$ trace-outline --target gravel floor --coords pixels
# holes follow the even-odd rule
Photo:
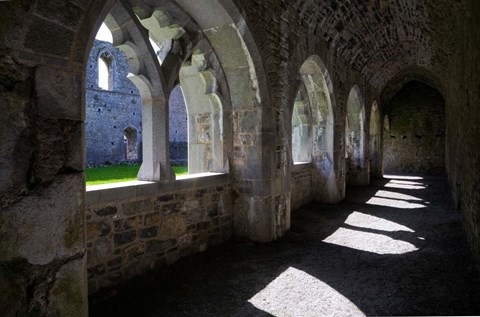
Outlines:
[[[445,179],[428,177],[420,179],[395,178],[376,182],[370,187],[347,189],[347,201],[333,206],[314,204],[292,213],[292,228],[285,238],[269,244],[260,244],[233,242],[183,260],[176,264],[103,293],[91,297],[90,316],[353,316],[376,315],[480,315],[480,280],[467,244],[459,214],[454,210]]]

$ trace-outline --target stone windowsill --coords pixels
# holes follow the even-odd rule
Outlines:
[[[221,173],[214,173],[209,172],[205,173],[192,174],[176,177],[175,181],[152,182],[146,181],[130,181],[117,183],[86,186],[86,206],[108,203],[121,200],[132,199],[144,196],[153,195],[164,192],[169,192],[215,185],[226,185],[230,183],[230,179],[229,174]]]
[[[293,163],[292,172],[297,172],[312,168],[313,163],[311,162],[295,162]]]

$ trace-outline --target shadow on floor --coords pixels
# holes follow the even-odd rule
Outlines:
[[[183,260],[154,274],[138,278],[115,289],[116,296],[101,301],[101,295],[91,296],[90,316],[289,316],[408,315],[480,315],[480,280],[464,235],[460,215],[454,210],[444,178],[423,177],[415,180],[400,178],[378,180],[368,187],[347,188],[347,200],[335,206],[312,204],[292,213],[292,228],[285,238],[269,244],[237,243],[233,242]]]

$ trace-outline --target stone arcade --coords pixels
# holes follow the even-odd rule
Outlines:
[[[463,228],[445,225],[455,232],[464,230],[477,265],[480,261],[480,5],[477,0],[356,0],[346,1],[222,0],[13,0],[0,2],[0,304],[1,316],[88,316],[88,296],[145,273],[164,270],[173,263],[234,239],[264,243],[278,240],[288,234],[295,211],[310,204],[340,204],[347,197],[347,185],[368,186],[385,173],[446,174],[454,204],[463,220]],[[137,181],[104,188],[86,188],[84,174],[87,152],[88,114],[127,111],[130,118],[118,125],[120,137],[109,142],[122,144],[124,160],[142,162]],[[119,107],[95,103],[95,94],[111,93],[94,89],[87,75],[95,35],[103,22],[112,31],[114,48],[124,54],[128,68],[122,78],[113,76],[107,85],[122,81],[125,97],[114,101]],[[199,174],[177,179],[171,168],[169,143],[177,125],[170,110],[171,96],[177,94],[180,84],[185,97],[188,132],[187,144],[189,172]],[[104,47],[98,57],[108,67],[115,53]],[[404,210],[420,205],[403,193]],[[291,267],[285,274],[309,279],[307,274]],[[420,183],[396,181],[395,186],[422,188]],[[166,52],[160,61],[155,46]],[[117,125],[102,118],[100,124]],[[356,210],[348,219],[361,216]]]

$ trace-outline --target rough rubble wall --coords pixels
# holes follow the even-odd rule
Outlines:
[[[291,211],[294,211],[312,202],[313,198],[312,187],[312,164],[299,164],[292,167],[291,182]]]
[[[440,174],[445,171],[445,103],[443,98],[437,91],[426,85],[419,82],[413,81],[404,86],[401,90],[385,108],[385,113],[389,119],[389,130],[384,132],[384,167],[386,173],[407,173]]]
[[[141,163],[142,101],[138,89],[127,77],[128,71],[128,63],[126,57],[119,49],[115,48],[109,43],[96,40],[92,48],[87,65],[86,119],[85,124],[87,166],[94,166],[125,163]],[[111,90],[103,90],[98,85],[98,60],[102,52],[108,52],[111,60],[110,68]],[[135,145],[137,159],[127,159],[126,143],[124,139],[124,131],[128,128],[134,128],[137,134]]]
[[[156,194],[134,197],[127,196],[123,199],[114,199],[110,201],[103,199],[95,199],[96,192],[87,192],[88,205],[86,215],[87,264],[88,270],[89,294],[102,288],[115,285],[124,280],[175,262],[180,258],[202,251],[226,241],[230,240],[233,231],[232,198],[230,185],[226,182],[213,182],[203,181],[202,185],[190,186],[186,189],[166,190]]]
[[[83,57],[75,56],[73,46],[82,47],[75,34],[80,30],[87,2],[23,1],[2,1],[0,5],[0,101],[2,112],[0,120],[0,275],[0,315],[79,316],[87,316],[86,254],[84,240],[84,156],[83,129],[84,109]]]
[[[446,165],[449,181],[458,207],[463,215],[465,227],[480,268],[480,125],[480,59],[478,53],[480,49],[480,2],[472,0],[468,1],[467,14],[463,17],[464,25],[464,34],[463,41],[459,47],[459,51],[454,57],[449,65],[450,76],[446,99]]]

